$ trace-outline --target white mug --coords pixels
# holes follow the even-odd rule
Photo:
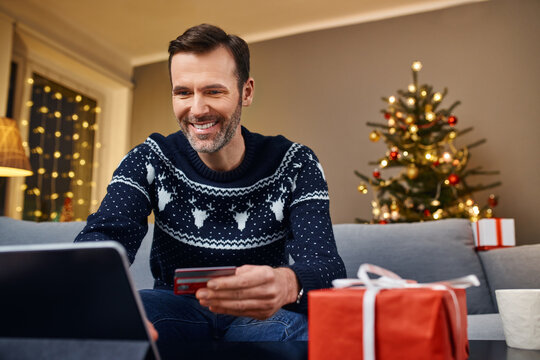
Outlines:
[[[501,289],[495,291],[497,302],[503,325],[507,346],[515,348],[533,350],[540,350],[540,289]]]

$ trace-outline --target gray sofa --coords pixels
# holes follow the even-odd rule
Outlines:
[[[495,289],[508,288],[540,288],[540,244],[480,252],[474,251],[471,225],[467,220],[457,219],[450,219],[433,222],[382,225],[344,224],[334,225],[334,231],[339,252],[345,263],[348,277],[355,277],[360,264],[369,263],[381,266],[395,272],[404,278],[414,279],[420,282],[430,282],[449,279],[471,274],[476,274],[481,283],[480,287],[467,289],[468,322],[469,340],[503,340],[504,336],[495,298]],[[77,234],[84,226],[85,222],[57,223],[37,223],[0,217],[0,245],[72,242]],[[130,269],[133,280],[138,289],[152,288],[153,282],[148,263],[153,227],[150,223],[148,232]]]

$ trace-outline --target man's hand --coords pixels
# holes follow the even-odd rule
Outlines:
[[[148,320],[146,320],[146,324],[149,331],[150,335],[154,341],[157,341],[158,337],[158,333],[151,322]]]
[[[295,302],[299,290],[298,283],[295,273],[290,268],[274,268],[267,266],[244,265],[236,269],[236,275],[213,279],[208,282],[206,288],[199,289],[196,294],[202,306],[207,306],[213,312],[238,316],[246,316],[261,320],[267,319],[277,312],[283,305]]]

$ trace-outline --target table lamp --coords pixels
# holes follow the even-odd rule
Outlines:
[[[30,164],[23,147],[19,130],[16,121],[5,117],[0,117],[0,176],[5,177],[12,177],[29,176],[33,174]]]

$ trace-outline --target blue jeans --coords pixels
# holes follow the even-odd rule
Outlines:
[[[189,341],[233,341],[237,342],[250,341],[307,341],[307,315],[281,309],[270,318],[262,321],[246,317],[238,317],[229,315],[215,314],[199,304],[198,300],[192,295],[175,295],[172,290],[153,289],[139,291],[148,318],[158,332],[159,336],[157,343],[158,348],[163,359],[170,357],[177,356],[182,342]]]

